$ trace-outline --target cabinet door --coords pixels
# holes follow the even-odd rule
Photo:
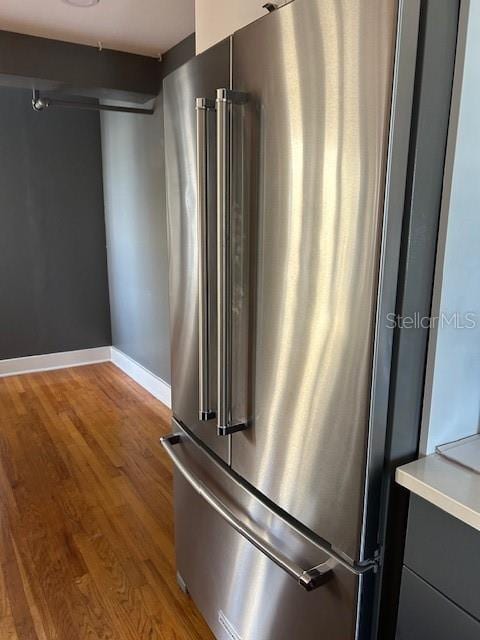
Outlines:
[[[480,636],[480,623],[470,616],[408,569],[405,567],[403,571],[398,623],[396,640],[478,640]]]
[[[480,532],[476,530],[426,501],[413,495],[410,504],[404,564],[463,609],[480,621]]]

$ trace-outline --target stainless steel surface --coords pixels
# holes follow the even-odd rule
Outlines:
[[[218,312],[217,317],[218,343],[218,418],[217,427],[218,435],[222,436],[238,432],[247,428],[247,423],[234,420],[232,410],[232,371],[233,367],[232,348],[232,307],[231,228],[231,196],[230,192],[231,176],[231,117],[230,108],[233,103],[242,103],[246,101],[246,96],[232,92],[224,88],[217,90],[216,106],[217,116],[217,301]]]
[[[219,362],[213,389],[219,434],[239,424],[252,427],[230,436],[218,462],[197,441],[216,451],[228,439],[216,437],[189,412],[198,389],[197,346],[186,348],[178,328],[188,324],[198,291],[190,297],[191,261],[199,258],[186,240],[193,233],[188,211],[173,208],[171,238],[174,340],[172,346],[180,384],[173,383],[174,411],[182,437],[167,445],[181,470],[175,470],[176,562],[192,596],[219,640],[286,640],[292,638],[343,640],[370,639],[373,595],[381,573],[370,570],[377,564],[378,517],[391,357],[391,335],[383,324],[387,312],[394,311],[416,55],[419,0],[297,0],[233,35],[231,78],[214,87],[231,86],[217,94],[218,211],[208,211],[208,241],[214,228],[217,244],[208,252],[209,296],[218,305],[211,332],[218,338],[210,355]],[[184,106],[167,96],[172,123],[172,192],[184,195],[187,182],[176,178],[191,164],[182,147],[192,130],[177,119]],[[308,595],[289,576],[318,563],[319,553],[323,564],[333,557],[337,565],[326,584]],[[176,78],[175,92],[188,92],[180,83],[201,83],[201,73]],[[249,97],[233,107],[231,101],[245,94]],[[195,96],[213,97],[210,91],[198,90]],[[209,191],[214,179],[207,170]]]
[[[300,588],[293,579],[238,533],[193,489],[177,469],[174,473],[177,565],[191,595],[206,618],[218,640],[232,640],[218,620],[221,611],[242,640],[291,640],[295,638],[318,640],[319,635],[326,640],[352,640],[355,634],[356,604],[362,583],[375,578],[371,572],[359,578],[338,563],[328,582],[320,588],[308,593]],[[310,566],[328,561],[329,557],[296,533],[255,498],[251,497],[215,464],[180,428],[181,442],[174,447],[179,458],[226,505],[237,513],[241,513],[244,522],[277,549],[301,566]]]
[[[232,443],[232,468],[278,505],[354,561],[361,559],[361,552],[373,358],[397,16],[397,3],[393,0],[366,0],[359,4],[345,0],[297,0],[233,35],[233,89],[250,95],[247,103],[233,111],[233,126],[242,142],[232,154],[232,206],[250,218],[256,240],[253,354],[254,370],[251,429],[234,435]],[[255,167],[257,188],[246,200],[242,164]]]
[[[175,472],[176,509],[176,536],[177,564],[186,582],[189,593],[202,612],[217,640],[283,640],[353,640],[355,636],[355,610],[356,596],[363,578],[357,577],[341,569],[335,571],[333,579],[319,589],[309,592],[299,588],[293,580],[234,530],[193,490],[180,473]],[[188,533],[195,529],[195,545]],[[228,621],[230,629],[225,629],[222,618]]]
[[[196,446],[200,451],[200,456],[205,464],[215,469],[219,482],[223,486],[230,485],[247,498],[250,504],[256,504],[263,509],[310,545],[318,550],[355,575],[359,576],[378,569],[378,562],[370,560],[360,564],[350,563],[334,551],[323,541],[314,536],[311,532],[300,525],[287,514],[283,513],[275,504],[262,500],[261,495],[253,491],[250,485],[240,477],[231,473],[230,467],[213,456],[202,442],[184,426],[172,418],[172,435],[167,437],[173,445],[188,442],[189,449],[193,450]]]
[[[226,522],[242,536],[290,576],[296,580],[298,584],[306,590],[311,591],[325,584],[330,578],[337,563],[334,558],[330,558],[322,563],[308,569],[304,569],[281,552],[260,536],[227,506],[200,480],[195,476],[175,453],[174,447],[181,442],[181,436],[176,434],[161,438],[161,443],[178,470],[192,487],[222,518]]]
[[[229,81],[230,42],[225,41],[187,63],[164,80],[165,141],[168,220],[169,230],[170,298],[170,309],[172,368],[172,406],[174,415],[184,424],[188,425],[207,445],[225,460],[229,459],[229,438],[217,438],[214,421],[205,422],[199,419],[199,326],[198,309],[199,291],[197,218],[196,207],[196,97],[215,99],[216,89]],[[215,113],[207,111],[207,160],[208,218],[209,274],[216,274],[216,196],[215,192],[216,162]],[[210,359],[216,363],[216,284],[214,279],[209,279],[209,309]],[[210,385],[212,406],[216,405],[216,368],[210,367]]]
[[[208,111],[215,108],[215,101],[203,98],[197,98],[196,102],[197,122],[197,229],[199,245],[198,250],[199,299],[198,303],[199,309],[199,419],[207,421],[215,417],[215,411],[211,403],[210,388],[210,316],[209,265],[209,245],[208,222],[209,199],[208,184]]]

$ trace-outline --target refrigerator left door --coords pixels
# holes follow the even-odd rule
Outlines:
[[[199,420],[202,407],[199,389],[199,372],[201,368],[199,344],[199,259],[201,250],[206,259],[202,270],[205,284],[203,304],[206,311],[204,329],[208,334],[205,343],[209,349],[202,354],[204,377],[202,382],[210,397],[210,408],[214,414],[216,403],[216,327],[215,323],[216,293],[216,155],[215,112],[213,108],[205,109],[200,141],[204,147],[205,173],[197,177],[197,121],[196,100],[201,97],[214,106],[217,87],[230,86],[230,41],[226,40],[193,59],[164,79],[164,102],[166,171],[169,241],[171,350],[172,354],[172,407],[175,418],[189,429],[223,460],[228,461],[229,438],[217,438],[215,415],[208,420]],[[205,205],[203,246],[198,232],[197,209],[198,183],[201,179]]]

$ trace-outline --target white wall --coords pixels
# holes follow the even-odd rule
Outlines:
[[[268,12],[261,7],[267,0],[195,0],[196,51],[197,54],[227,37],[235,31],[259,18]]]
[[[160,96],[153,116],[144,116],[106,112],[101,119],[105,212],[113,345],[165,381],[170,383],[170,347],[168,291],[168,250],[167,235],[162,101]]]
[[[458,314],[459,320],[466,320],[466,314],[475,314],[476,328],[462,329],[451,326],[440,327],[432,335],[430,343],[425,405],[421,447],[422,453],[432,453],[437,445],[477,433],[479,429],[480,405],[480,0],[472,0],[469,10],[463,77],[457,78],[460,101],[457,108],[458,126],[455,132],[456,120],[454,107],[450,141],[451,163],[450,172],[447,164],[446,183],[451,175],[451,182],[443,197],[446,208],[443,224],[443,240],[440,236],[436,290],[434,301],[434,314]]]

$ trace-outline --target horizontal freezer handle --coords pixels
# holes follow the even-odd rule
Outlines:
[[[211,490],[188,469],[176,454],[174,447],[181,442],[181,436],[175,434],[161,438],[161,443],[178,470],[197,493],[231,526],[241,535],[284,571],[296,580],[298,584],[308,591],[314,590],[327,582],[333,575],[333,570],[338,563],[333,557],[323,563],[309,569],[304,569],[286,556],[261,537],[247,525],[231,510],[219,500]]]

